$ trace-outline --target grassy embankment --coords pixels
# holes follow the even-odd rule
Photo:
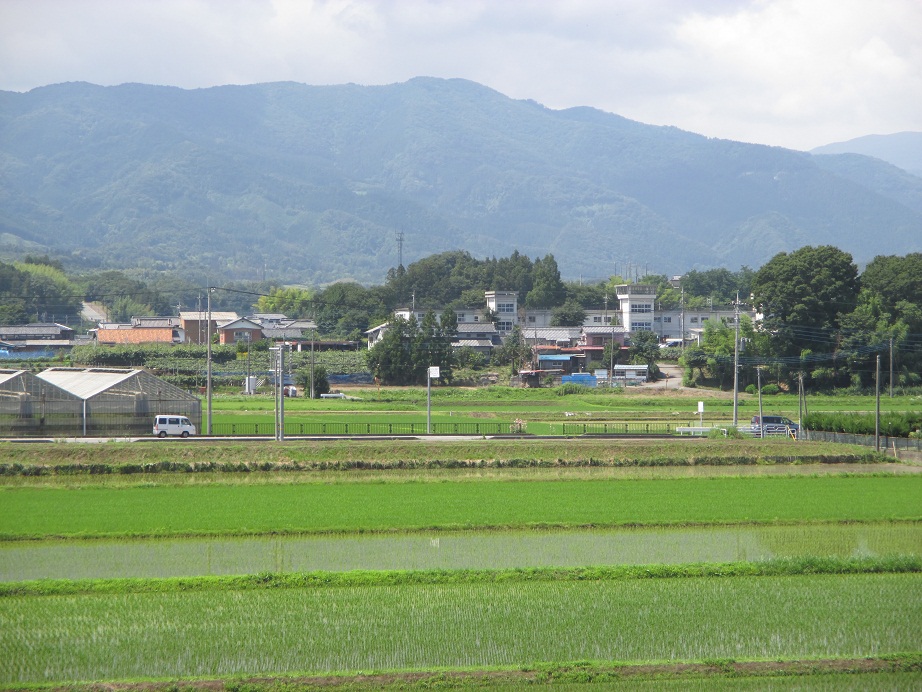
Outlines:
[[[459,440],[434,438],[423,440],[401,439],[375,440],[290,440],[278,445],[273,442],[215,442],[204,440],[155,440],[132,443],[114,442],[98,445],[59,443],[0,443],[0,478],[25,475],[84,474],[137,474],[167,471],[214,471],[406,469],[531,467],[562,468],[571,467],[706,466],[735,465],[884,463],[887,459],[866,447],[774,438],[762,440],[750,439],[617,440],[585,438],[565,439],[485,439]]]

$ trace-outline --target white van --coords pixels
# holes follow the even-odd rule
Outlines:
[[[180,436],[184,438],[196,435],[196,428],[187,417],[175,415],[159,415],[155,417],[153,428],[153,434],[159,437],[163,438],[169,435]]]

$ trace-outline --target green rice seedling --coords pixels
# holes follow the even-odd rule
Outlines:
[[[860,574],[806,576],[558,581],[362,586],[355,587],[162,592],[2,598],[0,607],[0,684],[197,676],[259,675],[297,672],[366,671],[526,665],[541,661],[650,661],[775,659],[876,656],[903,651],[919,651],[922,633],[922,578],[917,574]]]
[[[512,482],[422,483],[162,486],[117,488],[91,487],[76,489],[0,488],[0,537],[13,538],[60,536],[149,536],[416,530],[433,528],[454,529],[693,524],[780,523],[847,521],[914,520],[922,518],[922,476],[779,477],[636,480],[592,480]]]

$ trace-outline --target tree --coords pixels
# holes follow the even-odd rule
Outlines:
[[[602,358],[602,366],[607,369],[608,369],[612,366],[619,364],[623,354],[623,350],[617,341],[610,340],[605,344],[601,358]]]
[[[420,376],[414,372],[414,365],[411,350],[411,340],[417,331],[418,327],[415,317],[411,316],[409,320],[399,317],[392,319],[381,340],[368,351],[366,361],[369,368],[379,382],[389,385],[404,385],[416,383]]]
[[[910,253],[904,257],[894,256],[877,256],[867,265],[860,278],[862,288],[879,296],[885,310],[890,311],[900,300],[922,306],[922,253]]]
[[[629,356],[632,363],[639,364],[646,364],[648,367],[648,374],[651,378],[655,378],[658,374],[658,369],[656,364],[656,360],[659,354],[659,341],[657,335],[651,331],[638,331],[631,334],[631,344],[629,350]]]
[[[25,275],[22,285],[24,304],[28,312],[29,318],[44,321],[62,319],[66,316],[78,316],[82,308],[82,299],[81,292],[59,268],[50,265],[18,263],[15,267],[20,273]]]
[[[381,383],[391,385],[424,384],[429,366],[439,366],[441,382],[450,382],[453,377],[454,356],[451,346],[456,330],[456,325],[452,325],[452,315],[446,313],[444,323],[439,323],[433,313],[429,311],[419,323],[412,314],[408,320],[401,317],[392,319],[381,340],[367,354],[366,361],[370,370]]]
[[[0,262],[0,324],[20,324],[29,321],[29,312],[27,306],[27,296],[29,276],[24,272],[19,271],[15,266]]]
[[[586,318],[586,312],[580,304],[574,301],[569,301],[552,310],[550,326],[559,327],[577,327],[582,326]]]
[[[831,246],[812,247],[807,246],[790,253],[779,253],[756,272],[752,285],[754,298],[764,315],[763,328],[772,334],[771,348],[775,356],[797,357],[805,348],[820,353],[834,350],[841,315],[850,313],[855,307],[858,294],[858,272],[851,255]]]
[[[293,287],[272,289],[268,295],[259,297],[255,306],[258,313],[280,313],[292,318],[304,318],[312,316],[314,299],[312,293],[307,290]]]
[[[566,295],[566,291],[560,277],[559,269],[553,255],[548,254],[543,258],[535,262],[533,272],[533,286],[526,296],[525,305],[530,308],[551,308],[562,304]]]
[[[737,293],[742,297],[748,297],[752,290],[754,271],[744,265],[737,273],[724,268],[711,269],[703,271],[692,270],[683,275],[681,281],[687,299],[698,297],[706,299],[710,298],[713,304],[729,304],[736,300]]]
[[[599,282],[592,284],[584,284],[580,282],[565,282],[565,299],[564,304],[573,302],[578,304],[586,310],[603,308],[605,304],[606,286],[605,282]],[[614,299],[614,293],[610,293],[611,298]]]
[[[683,384],[694,385],[698,378],[695,377],[695,370],[697,369],[699,378],[704,378],[704,368],[708,366],[708,356],[704,349],[696,347],[689,347],[683,354],[680,359],[681,364],[685,367],[685,375],[683,380]]]
[[[313,390],[315,398],[319,398],[321,394],[329,393],[330,389],[326,368],[322,365],[314,363],[313,372],[314,385]],[[299,369],[296,374],[296,381],[301,387],[305,395],[310,396],[311,388],[311,368],[309,364]]]
[[[494,348],[492,359],[496,365],[511,365],[513,374],[517,374],[521,370],[531,366],[532,352],[531,348],[527,345],[520,326],[515,325],[500,347]]]
[[[88,301],[101,303],[106,307],[109,320],[117,322],[128,322],[132,316],[169,314],[172,306],[160,293],[141,280],[134,279],[119,271],[104,271],[85,276],[81,282],[84,288],[84,298]]]
[[[372,316],[386,312],[386,308],[378,293],[366,288],[355,282],[336,282],[316,294],[316,320],[319,330],[322,334],[338,336],[342,338],[356,338],[370,327]]]

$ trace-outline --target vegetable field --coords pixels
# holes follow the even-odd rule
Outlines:
[[[714,465],[681,465],[688,448],[670,452],[668,445],[571,440],[550,450],[533,441],[408,445],[403,442],[246,444],[196,446],[157,444],[45,447],[49,452],[9,448],[0,490],[0,687],[49,685],[81,690],[100,683],[143,680],[146,687],[181,687],[194,678],[264,688],[342,683],[353,689],[436,683],[504,688],[530,683],[589,690],[603,680],[663,681],[677,662],[720,689],[725,680],[783,673],[837,686],[844,669],[855,669],[866,686],[922,684],[922,477],[913,466],[866,465],[867,457],[833,445],[701,441],[697,454],[722,460]],[[620,466],[632,458],[657,460],[646,468]],[[208,470],[208,454],[235,472]],[[349,467],[362,457],[379,459],[378,466]],[[568,462],[603,457],[608,467]],[[755,457],[767,449],[780,450],[770,463]],[[242,470],[271,458],[262,471]],[[517,464],[479,462],[517,457]],[[400,456],[420,462],[401,469]],[[431,463],[449,456],[456,464]]]

